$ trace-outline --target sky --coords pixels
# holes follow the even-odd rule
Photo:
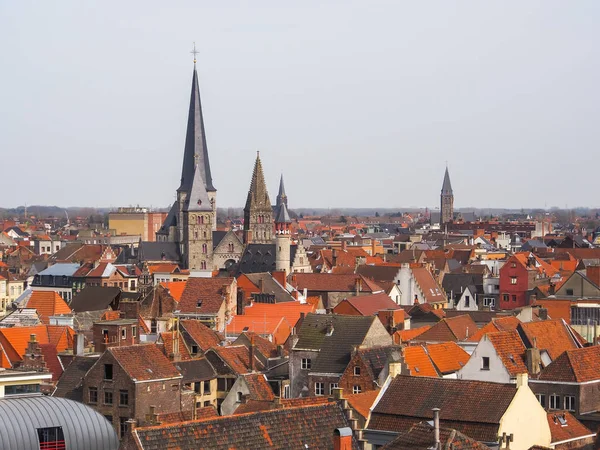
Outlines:
[[[79,1],[42,2],[0,0],[0,155],[0,206],[39,205],[112,207],[136,205],[164,207],[173,202],[180,179],[193,66],[192,43],[197,43],[200,85],[212,173],[219,207],[244,206],[257,149],[260,153],[272,202],[283,172],[290,207],[437,207],[446,163],[450,172],[457,207],[600,207],[596,185],[599,149],[600,1],[427,1],[372,0],[238,1]]]

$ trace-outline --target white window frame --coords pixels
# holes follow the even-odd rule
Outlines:
[[[358,394],[362,392],[361,387],[358,385],[354,385],[352,390],[353,394]]]
[[[315,395],[318,396],[323,396],[324,394],[324,383],[322,382],[315,382]]]
[[[560,395],[555,394],[551,394],[549,400],[549,404],[548,408],[552,410],[556,410],[560,409]]]
[[[301,369],[305,370],[309,370],[311,367],[311,359],[309,358],[302,358],[301,361]]]
[[[565,395],[563,400],[564,404],[564,409],[568,411],[575,411],[575,396]]]
[[[329,388],[329,395],[333,395],[333,389],[337,388],[339,387],[339,383],[330,383]]]

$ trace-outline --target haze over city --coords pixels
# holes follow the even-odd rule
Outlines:
[[[308,2],[292,5],[275,2],[179,2],[175,5],[155,1],[86,3],[67,1],[58,3],[6,2],[0,3],[0,36],[5,64],[1,73],[0,143],[4,156],[19,163],[3,173],[1,186],[19,188],[0,202],[5,208],[31,203],[76,206],[169,206],[180,179],[192,67],[192,43],[196,41],[201,92],[211,165],[221,207],[244,205],[256,150],[260,150],[267,184],[274,197],[280,173],[284,173],[292,207],[437,207],[446,160],[452,177],[456,207],[505,207],[598,206],[591,183],[596,172],[593,160],[598,148],[598,22],[600,5],[596,2],[413,3],[392,1]]]

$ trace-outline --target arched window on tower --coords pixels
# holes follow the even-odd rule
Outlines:
[[[202,261],[201,264],[201,269],[205,270],[206,268],[206,261]]]
[[[229,252],[233,252],[234,250],[234,245],[233,243],[229,243],[228,246]]]
[[[204,216],[198,216],[198,224],[204,224]]]
[[[205,243],[203,244],[202,245],[202,253],[205,254],[207,253],[207,244]]]
[[[199,236],[198,230],[194,230],[194,239],[196,239],[197,240]]]

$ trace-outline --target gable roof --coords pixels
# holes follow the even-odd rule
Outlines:
[[[292,282],[298,290],[302,290],[306,288],[308,291],[329,292],[356,292],[357,281],[361,283],[361,292],[372,292],[383,291],[383,289],[374,282],[360,275],[354,274],[338,274],[316,273],[294,273],[292,276]]]
[[[429,270],[423,267],[413,267],[412,271],[415,281],[420,288],[427,303],[447,302],[447,299],[445,294]]]
[[[366,420],[369,416],[370,412],[370,408],[373,406],[376,399],[379,394],[379,390],[370,390],[372,391],[361,392],[363,393],[345,395],[344,397],[352,408]]]
[[[600,346],[597,345],[583,348],[568,350],[564,352],[543,369],[539,377],[540,380],[568,382],[583,382],[600,380]]]
[[[217,332],[211,329],[199,321],[189,319],[191,320],[180,320],[180,329],[187,333],[197,346],[204,352],[211,348],[217,347],[223,339]]]
[[[356,268],[356,273],[372,279],[378,282],[388,281],[388,282],[392,281],[393,282],[400,269],[400,264],[396,265],[361,265]]]
[[[402,309],[384,292],[374,294],[358,296],[347,298],[338,304],[334,310],[334,314],[339,305],[345,302],[349,304],[359,313],[363,316],[371,316],[382,310],[394,309]]]
[[[166,282],[160,282],[161,286],[168,290],[169,294],[172,298],[178,302],[180,302],[184,291],[187,284],[187,279],[186,281]]]
[[[513,316],[503,317],[493,318],[489,323],[485,325],[470,337],[466,340],[473,342],[479,342],[485,334],[500,331],[505,331],[516,330],[518,326],[521,322],[517,317]]]
[[[112,304],[116,302],[120,297],[121,291],[118,287],[87,286],[74,296],[70,305],[74,312],[98,311],[107,309]]]
[[[470,355],[458,345],[454,342],[443,342],[445,343],[431,344],[426,346],[427,353],[439,372],[445,374],[455,372],[461,369],[469,359]]]
[[[115,359],[123,369],[134,382],[147,381],[160,379],[181,378],[181,374],[177,371],[173,365],[157,346],[152,344],[139,344],[135,345],[118,347],[109,347],[106,351],[111,353]]]
[[[418,341],[433,341],[440,342],[455,341],[453,342],[464,341],[471,335],[477,331],[477,326],[469,314],[464,314],[464,315],[448,318],[444,318],[434,325],[428,330],[418,336]]]
[[[427,353],[427,352],[423,346],[417,345],[419,346],[409,346],[404,349],[404,359],[409,369],[411,376],[420,377],[439,377],[439,375]]]
[[[551,445],[555,445],[581,439],[588,438],[595,436],[596,434],[594,433],[575,418],[574,415],[567,411],[553,411],[547,413],[547,419],[551,434]]]
[[[56,397],[62,397],[81,402],[83,402],[83,388],[82,390],[83,379],[85,375],[98,359],[97,355],[93,357],[87,356],[74,356],[71,361],[64,370],[56,386],[56,388],[52,395]]]
[[[393,336],[395,343],[399,344],[403,343],[408,342],[416,338],[432,327],[428,325],[416,328],[412,328],[408,330],[404,330],[396,331]]]
[[[413,426],[409,431],[399,434],[399,436],[389,443],[383,446],[380,450],[428,450],[433,448],[435,442],[434,427],[427,422],[422,422]],[[473,450],[489,450],[489,447],[470,437],[454,429],[448,428],[440,427],[439,432],[440,449]]]
[[[32,335],[36,335],[36,340],[40,345],[49,344],[55,347],[58,352],[64,351],[73,347],[73,338],[74,332],[72,328],[66,326],[46,325],[37,325],[39,326],[24,327],[0,328],[0,345],[4,351],[9,363],[13,364],[21,361]]]
[[[207,420],[186,422],[148,427],[138,427],[133,430],[134,440],[138,449],[149,450],[161,450],[165,448],[176,448],[180,450],[195,450],[201,448],[262,450],[267,448],[292,449],[304,448],[305,443],[309,448],[331,448],[334,429],[350,426],[340,406],[335,403],[321,403],[315,405],[287,408],[221,417]],[[356,442],[353,438],[352,449],[359,449]]]
[[[568,326],[561,320],[545,320],[526,323],[521,323],[518,327],[519,333],[527,348],[534,347],[534,338],[536,341],[536,346],[541,350],[546,350],[553,360],[566,350],[580,348],[582,345],[576,341]]]
[[[518,374],[528,372],[524,359],[526,348],[516,330],[488,333],[482,338],[489,340],[494,347],[503,364],[511,376],[515,376]]]
[[[211,349],[207,352],[208,354],[213,353],[218,356],[221,361],[233,372],[238,375],[246,374],[252,372],[250,365],[250,351],[245,345],[232,345],[225,347],[216,347]],[[264,367],[261,361],[254,354],[253,369],[258,370],[262,370]],[[214,366],[218,373],[219,371],[219,367]]]
[[[234,278],[191,278],[188,279],[180,300],[179,308],[182,313],[205,314],[217,314],[225,301],[228,293],[226,291],[231,288]]]
[[[243,378],[248,388],[249,392],[250,399],[254,400],[265,401],[270,401],[274,400],[275,396],[273,391],[267,380],[265,374],[260,374],[255,373],[251,374],[246,374],[242,375]]]
[[[49,317],[54,315],[71,314],[71,309],[57,292],[53,291],[40,291],[34,290],[25,302],[24,301],[23,307],[36,309],[42,322],[49,325]]]
[[[444,378],[416,377],[398,375],[391,382],[374,408],[368,427],[370,429],[393,431],[406,431],[416,423],[432,419],[432,408],[440,408],[441,426],[454,428],[478,440],[495,443],[500,422],[517,392],[516,385],[477,381]]]

